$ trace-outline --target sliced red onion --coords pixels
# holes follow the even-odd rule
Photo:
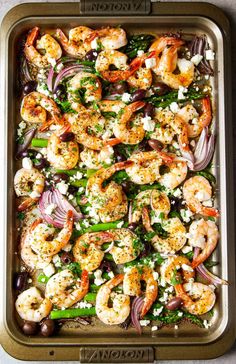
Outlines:
[[[104,250],[104,253],[108,253],[113,247],[114,246],[114,242],[113,240],[106,250]]]
[[[209,138],[208,136],[208,127],[204,128],[203,128],[194,153],[194,159],[195,157],[194,165],[192,169],[192,170],[197,171],[203,170],[203,169],[207,167],[207,166],[211,160],[214,152],[215,140],[214,136],[212,134]]]
[[[128,213],[128,223],[131,224],[132,222],[132,202],[130,202]]]
[[[49,91],[52,92],[53,85],[52,87],[53,82],[54,72],[54,67],[51,66],[51,67],[48,74],[47,82],[47,86]]]
[[[139,334],[141,335],[141,326],[139,321],[141,309],[142,309],[144,302],[142,297],[136,297],[133,301],[131,309],[131,320],[133,325]]]
[[[203,36],[195,36],[195,37],[191,43],[189,48],[191,56],[198,54],[203,56],[203,58],[199,64],[198,67],[201,73],[204,74],[213,75],[214,73],[209,61],[207,59],[206,61],[205,54],[206,50],[209,49],[209,45],[208,44],[206,35],[201,35]]]
[[[74,220],[77,221],[83,218],[83,214],[75,210],[75,209],[67,200],[57,189],[53,189],[52,191],[49,190],[44,192],[41,197],[39,201],[39,208],[43,217],[47,223],[51,224],[56,227],[61,228],[63,228],[66,220],[67,213],[70,209],[72,211],[74,216]],[[55,204],[56,206],[55,210],[50,215],[45,212],[47,206],[52,205],[50,204]]]
[[[48,90],[52,92],[54,88],[53,85],[53,80],[55,73],[58,73],[57,68],[62,65],[64,69],[64,65],[65,63],[74,62],[74,65],[78,65],[75,58],[67,57],[69,58],[60,59],[56,62],[55,66],[51,66],[51,67],[48,74],[47,82]]]
[[[89,66],[80,65],[76,64],[65,68],[60,71],[58,75],[57,74],[54,84],[53,91],[54,93],[59,83],[66,77],[72,76],[78,73],[79,72],[91,72],[91,68],[87,67]]]
[[[27,130],[23,136],[23,144],[18,144],[17,152],[16,154],[16,158],[19,159],[22,157],[22,153],[27,150],[28,146],[30,145],[31,141],[33,138],[38,128],[34,127],[28,130]]]

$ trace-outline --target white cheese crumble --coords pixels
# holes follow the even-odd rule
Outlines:
[[[156,123],[155,125],[155,123],[151,118],[150,116],[145,116],[147,117],[144,117],[140,120],[142,121],[144,130],[149,131],[154,131]]]
[[[174,190],[173,195],[173,196],[178,197],[180,197],[178,198],[182,197],[182,192],[180,188],[178,188]]]
[[[54,265],[51,263],[50,263],[44,268],[43,269],[44,274],[48,277],[51,277],[55,272],[56,271]]]
[[[197,65],[196,66],[202,61],[203,57],[202,55],[198,54],[194,55],[191,59],[191,62],[195,64],[193,65]]]
[[[94,49],[98,49],[99,46],[97,40],[98,42],[98,38],[96,38],[92,40],[91,44],[91,48]]]
[[[138,50],[137,52],[137,56],[140,57],[144,54],[144,51],[142,50]]]
[[[182,251],[185,255],[186,254],[193,250],[192,246],[185,245],[182,249]]]
[[[180,100],[184,100],[186,98],[184,94],[185,93],[189,90],[185,87],[181,86],[179,86],[178,93],[178,99]]]
[[[123,226],[124,222],[125,221],[122,221],[117,224],[117,228],[121,228]]]
[[[175,325],[174,328],[175,329],[177,330],[179,328],[178,325]]]
[[[48,61],[52,66],[53,68],[56,64],[56,59],[54,58],[48,57],[47,59]]]
[[[207,328],[211,327],[211,323],[206,320],[203,320],[203,324],[206,329],[209,329]]]
[[[187,72],[194,66],[192,62],[188,60],[184,59],[186,58],[180,58],[182,59],[178,59],[177,64],[180,71],[180,72],[184,73]]]
[[[190,217],[194,215],[193,214],[189,209],[184,210],[186,209],[181,209],[180,212],[182,218],[184,222],[188,222],[187,223],[191,220]]]
[[[123,102],[128,103],[129,102],[131,98],[131,94],[125,92],[122,96],[122,98],[121,98]]]
[[[158,330],[158,326],[152,326],[151,331],[157,331]]]
[[[180,112],[179,111],[180,109],[177,103],[178,102],[172,102],[169,106],[170,110],[174,113]]]
[[[189,272],[193,272],[193,270],[190,266],[186,264],[182,264],[182,269]]]
[[[156,66],[156,60],[153,56],[152,58],[149,58],[145,60],[145,64],[146,68],[150,69]]]
[[[155,271],[154,270],[153,275],[154,280],[158,280],[159,276],[159,273]]]
[[[61,266],[61,263],[60,256],[57,254],[53,256],[52,260],[55,266],[57,267]]]
[[[111,279],[114,278],[114,274],[111,270],[111,272],[108,272],[108,275]]]
[[[63,181],[62,181],[58,183],[57,182],[56,186],[60,193],[64,195],[66,195],[68,191],[69,186]]]
[[[210,198],[209,200],[203,201],[202,204],[203,205],[207,207],[212,207],[213,206],[213,202]]]
[[[103,278],[102,277],[102,270],[96,269],[98,270],[94,271],[94,275],[95,277],[94,282],[96,286],[99,286],[103,284],[106,280]]]
[[[30,197],[33,199],[39,198],[41,195],[41,194],[35,191],[32,191],[29,196]]]
[[[150,320],[140,320],[139,323],[140,321],[140,325],[144,327],[149,325],[150,324]]]
[[[33,164],[31,159],[27,157],[24,157],[22,160],[22,167],[28,170],[29,170],[33,168]]]
[[[53,211],[54,211],[57,206],[56,204],[52,203],[50,204],[46,207],[45,212],[47,215],[51,215]]]
[[[157,308],[153,309],[153,315],[155,316],[159,316],[160,314],[163,310],[163,306],[159,307],[161,308]]]
[[[212,62],[215,58],[215,53],[210,49],[205,51],[205,56],[206,60],[212,60]]]
[[[92,304],[87,302],[85,302],[81,301],[83,302],[78,302],[76,306],[79,308],[91,308],[92,306]]]
[[[39,83],[37,86],[37,91],[45,95],[45,96],[49,96],[50,94],[50,93],[47,87],[46,83]]]
[[[72,247],[72,245],[68,243],[69,244],[67,244],[61,249],[66,252],[67,252],[71,251]]]

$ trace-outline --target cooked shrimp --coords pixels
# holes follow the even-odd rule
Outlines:
[[[120,140],[118,138],[104,139],[96,135],[97,126],[100,130],[101,124],[105,125],[105,121],[98,112],[90,110],[86,110],[88,111],[78,114],[80,115],[68,114],[64,114],[64,118],[70,125],[71,131],[75,134],[77,142],[83,145],[88,148],[95,150],[100,150],[104,148],[104,147],[108,145],[112,146],[120,143]]]
[[[140,67],[136,72],[127,79],[127,81],[130,86],[135,88],[146,89],[150,88],[152,84],[152,73],[150,69],[144,67]]]
[[[185,161],[178,160],[178,157],[177,160],[175,160],[169,164],[167,165],[169,169],[169,171],[165,173],[159,178],[159,182],[167,188],[172,189],[174,189],[182,183],[185,179],[188,171],[187,164]]]
[[[114,156],[114,151],[112,147],[108,145],[103,148],[99,151],[96,151],[88,148],[84,148],[84,149],[80,154],[80,158],[86,166],[87,168],[94,169],[98,169],[103,167],[104,163],[109,164],[112,162],[113,154]]]
[[[34,287],[30,287],[30,288],[26,290],[19,294],[15,303],[15,306],[18,313],[20,317],[24,320],[36,322],[40,322],[42,319],[49,315],[50,312],[52,308],[52,304],[48,298],[43,298],[38,288]]]
[[[153,42],[149,49],[150,52],[155,52],[155,55],[156,63],[154,67],[152,67],[153,72],[158,75],[160,75],[161,71],[163,71],[163,67],[166,71],[173,72],[176,66],[175,62],[177,61],[177,50],[184,42],[181,40],[174,37],[166,36],[164,36],[159,38]],[[175,51],[176,55],[171,58],[171,62],[170,62],[168,57],[166,60],[166,52],[169,48],[169,46],[174,46]]]
[[[168,109],[170,108],[166,108],[162,110],[157,110],[155,113],[154,119],[156,120],[156,126],[152,134],[152,139],[155,139],[159,141],[164,144],[171,144],[173,139],[176,134],[172,126],[172,122],[171,121],[174,117],[173,113]]]
[[[80,99],[77,95],[79,90],[84,90],[84,97],[85,103],[92,102],[94,101],[97,102],[102,99],[102,90],[101,83],[99,79],[95,74],[87,72],[78,72],[68,83],[68,100],[70,101],[72,109],[73,109],[78,112],[82,111],[81,110],[81,103]]]
[[[179,110],[178,115],[187,123],[188,131],[188,136],[191,138],[195,138],[200,135],[200,134],[204,127],[207,127],[210,123],[212,119],[212,116],[211,105],[209,97],[207,97],[201,100],[202,106],[202,112],[200,116],[195,108],[192,104],[188,104]]]
[[[133,205],[132,214],[132,223],[137,223],[140,219],[142,215],[142,211],[143,207],[151,205],[151,207],[157,217],[161,214],[163,214],[163,218],[166,218],[170,211],[170,203],[169,199],[166,194],[157,190],[153,189],[154,190],[148,190],[140,192],[135,198]]]
[[[60,111],[58,107],[54,101],[50,98],[38,92],[34,91],[24,97],[22,101],[21,108],[20,113],[21,111],[21,117],[26,121],[32,123],[46,123],[48,118],[47,113],[51,114],[52,118],[55,123],[60,123]]]
[[[145,131],[143,127],[143,125],[138,117],[133,115],[136,111],[144,107],[146,102],[138,101],[124,107],[123,112],[120,117],[116,122],[113,129],[114,133],[115,136],[120,139],[122,143],[127,144],[136,144],[142,141],[145,135]],[[130,125],[131,121],[132,123],[132,128]]]
[[[177,60],[177,64],[179,72],[178,74],[172,72],[176,70],[171,71],[163,70],[161,72],[161,77],[162,81],[170,87],[174,89],[178,89],[181,86],[186,87],[190,85],[193,81],[194,77],[194,65],[192,62],[183,58]],[[167,55],[166,57],[169,59],[170,63],[175,64],[176,62],[176,46],[172,46],[166,51]]]
[[[126,161],[124,162],[117,163],[107,168],[102,168],[97,171],[93,176],[89,178],[87,185],[87,192],[90,203],[97,209],[100,219],[104,222],[115,221],[123,217],[127,212],[128,207],[127,204],[127,199],[123,191],[122,192],[122,187],[113,181],[112,181],[105,187],[103,187],[103,183],[113,175],[116,171],[124,169],[129,167],[133,163],[130,161]]]
[[[131,261],[135,259],[136,259],[140,252],[140,249],[135,247],[135,242],[137,242],[137,236],[129,229],[123,228],[119,228],[121,229],[116,229],[110,231],[114,237],[114,242],[118,242],[116,247],[116,244],[109,252],[112,256],[116,264],[123,264]]]
[[[179,284],[175,286],[176,295],[182,298],[184,303],[184,307],[192,314],[197,315],[203,315],[211,310],[215,303],[216,297],[213,290],[210,286],[197,282],[191,283]]]
[[[75,167],[78,161],[79,157],[79,149],[78,145],[76,141],[62,142],[60,137],[67,129],[63,128],[58,131],[52,134],[48,140],[47,151],[47,158],[49,162],[54,168],[59,169],[67,170],[71,169]]]
[[[161,267],[161,275],[166,282],[171,285],[175,285],[181,283],[179,282],[183,283],[182,282],[181,276],[183,277],[184,282],[188,282],[194,279],[195,274],[194,270],[191,266],[190,262],[186,257],[182,256],[175,256],[173,257],[168,257],[168,259]],[[179,274],[178,270],[180,270],[181,268],[182,274],[182,275]]]
[[[37,202],[41,195],[44,189],[45,178],[44,175],[34,168],[30,169],[22,168],[16,172],[14,179],[14,186],[15,192],[18,197],[28,196],[18,207],[18,211],[24,210],[29,207],[33,204]]]
[[[80,265],[82,269],[86,269],[89,273],[93,271],[99,267],[104,257],[104,253],[101,249],[102,245],[107,242],[113,242],[114,238],[113,234],[109,232],[95,232],[93,233],[86,233],[81,236],[77,239],[75,244],[73,248],[73,254],[75,259]]]
[[[218,210],[212,207],[203,206],[202,202],[206,201],[210,199],[212,195],[212,188],[208,180],[201,176],[194,176],[185,181],[183,188],[183,196],[185,200],[187,205],[194,213],[198,213],[204,216],[213,216],[215,217],[220,216]]]
[[[123,101],[117,100],[101,100],[98,104],[99,107],[101,111],[106,112],[113,112],[117,114],[119,114],[119,113],[126,105]]]
[[[154,151],[148,152],[140,152],[132,154],[129,160],[134,162],[133,166],[129,167],[126,171],[131,181],[137,184],[146,184],[153,183],[159,179],[160,175],[159,170],[164,161],[168,162],[172,161],[172,157],[169,157],[166,153]]]
[[[186,241],[186,230],[179,218],[175,217],[176,218],[171,218],[162,221],[162,228],[167,232],[168,236],[165,238],[161,238],[160,236],[156,235],[152,238],[151,242],[155,250],[161,253],[174,253],[178,251],[185,245]],[[150,223],[150,220],[147,208],[144,206],[142,215],[145,228],[148,232],[154,232],[154,231]]]
[[[68,243],[72,233],[73,227],[73,212],[69,210],[67,213],[66,221],[62,230],[58,233],[57,237],[50,240],[48,239],[55,234],[55,230],[53,227],[49,227],[47,224],[43,223],[41,219],[36,220],[33,224],[31,234],[29,238],[29,242],[33,250],[38,254],[42,256],[51,256],[56,254]]]
[[[122,28],[115,28],[108,27],[97,30],[95,30],[92,34],[92,38],[94,39],[98,38],[103,48],[107,50],[111,50],[118,49],[126,45],[127,44],[127,40],[126,33]]]
[[[37,41],[37,45],[35,49],[36,40],[39,34],[39,27],[34,27],[30,32],[27,37],[24,50],[25,55],[28,60],[36,66],[40,68],[47,67],[50,63],[51,59],[56,60],[60,58],[62,54],[61,48],[57,41],[51,36],[48,34],[43,35],[39,41]],[[38,52],[37,49],[41,50],[41,49],[45,51],[45,54],[43,55]]]
[[[202,249],[202,251],[197,257],[193,259],[192,263],[192,267],[195,268],[200,264],[204,262],[211,254],[214,250],[217,244],[219,236],[218,229],[215,223],[212,221],[202,219],[192,222],[189,229],[189,244],[194,247],[198,247]]]
[[[109,281],[102,285],[99,290],[96,297],[96,303],[95,307],[98,318],[104,323],[108,325],[116,325],[120,324],[126,320],[129,315],[130,311],[130,296],[123,294],[119,294],[112,292],[112,289],[121,283],[122,283],[124,276],[123,274],[119,274],[113,278]],[[109,302],[112,297],[113,300],[111,308]]]
[[[91,50],[91,40],[88,38],[92,35],[93,31],[93,30],[85,26],[81,26],[73,28],[69,31],[69,35],[68,39],[61,29],[56,29],[56,31],[55,35],[58,39],[62,45],[65,52],[72,56],[83,58],[88,51]]]
[[[77,279],[74,275],[70,269],[65,269],[60,272],[53,275],[49,280],[46,285],[45,296],[55,305],[60,308],[67,308],[73,305],[79,301],[83,299],[83,297],[87,294],[89,287],[89,276],[87,271],[83,270],[81,275],[81,279]]]
[[[157,298],[158,290],[158,285],[156,280],[154,279],[153,270],[147,266],[137,267],[133,266],[129,271],[125,273],[124,277],[123,286],[124,293],[131,296],[140,296],[142,292],[141,289],[141,281],[145,281],[146,285],[145,297],[141,312],[140,317],[143,318]]]

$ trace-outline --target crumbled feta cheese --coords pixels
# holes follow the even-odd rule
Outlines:
[[[75,197],[71,194],[68,195],[68,200],[71,200]]]
[[[164,292],[162,297],[160,297],[159,301],[162,302],[166,303],[168,299],[168,295],[169,296],[167,292]]]
[[[150,69],[156,66],[156,60],[153,56],[152,58],[149,58],[145,60],[145,65],[147,69]]]
[[[183,316],[183,312],[178,312],[178,316],[181,317]]]
[[[86,228],[88,228],[90,225],[88,220],[84,219],[83,222],[83,226]]]
[[[76,306],[79,308],[91,308],[92,306],[92,304],[84,301],[80,301],[82,302],[78,302]]]
[[[77,171],[76,175],[73,177],[77,180],[78,180],[82,179],[83,175],[81,172]]]
[[[142,50],[138,50],[137,52],[137,56],[140,57],[144,54],[144,51]]]
[[[41,154],[45,156],[47,156],[47,148],[42,148],[40,151]]]
[[[36,158],[37,159],[42,159],[42,157],[41,153],[37,153]]]
[[[76,230],[80,231],[81,229],[81,227],[80,222],[76,222],[74,223]]]
[[[72,245],[68,243],[69,244],[67,244],[61,249],[66,252],[67,252],[71,251],[72,247]]]
[[[213,206],[213,202],[210,198],[209,200],[203,201],[202,204],[203,205],[207,207],[212,207]]]
[[[180,109],[177,103],[178,102],[172,102],[169,106],[170,110],[174,113],[177,113]]]
[[[181,198],[180,197],[182,196],[182,192],[180,188],[176,188],[173,193],[173,196]]]
[[[24,157],[22,160],[22,167],[29,170],[33,168],[33,164],[31,159],[27,157]]]
[[[205,201],[210,199],[211,198],[210,194],[205,191],[198,191],[195,195],[196,198],[200,201]]]
[[[61,264],[60,256],[57,254],[53,256],[52,261],[56,267],[60,266]]]
[[[111,272],[108,272],[108,275],[111,279],[114,278],[114,274],[111,270]]]
[[[45,96],[49,96],[50,94],[50,93],[47,87],[46,83],[42,82],[43,83],[38,83],[37,87],[37,91],[45,95]]]
[[[21,129],[25,129],[27,125],[24,121],[21,121],[18,125],[19,128]]]
[[[63,181],[62,181],[58,183],[57,182],[56,186],[60,193],[64,195],[66,195],[68,191],[69,186]]]
[[[45,212],[47,215],[51,215],[53,211],[54,211],[57,206],[56,204],[52,203],[50,204],[45,208]]]
[[[140,120],[142,121],[144,130],[149,131],[154,131],[156,123],[155,125],[155,123],[151,118],[150,116],[145,116],[147,117],[144,117]]]
[[[122,221],[117,224],[117,228],[121,228],[123,226],[124,222],[125,221]]]
[[[150,320],[141,320],[139,321],[141,326],[148,326],[150,324]]]
[[[177,64],[180,71],[180,72],[184,73],[189,71],[192,67],[194,67],[193,63],[190,61],[183,58],[179,59],[178,58]]]
[[[163,310],[163,306],[159,307],[161,308],[157,308],[153,309],[153,315],[155,316],[159,316],[160,314]]]
[[[175,140],[172,144],[172,146],[176,149],[180,149],[180,146],[179,145]]]
[[[28,283],[32,283],[32,279],[30,277],[27,281]]]
[[[156,280],[158,280],[159,276],[159,273],[155,271],[153,273],[153,278]]]
[[[83,193],[85,190],[85,188],[84,187],[80,187],[78,190],[79,193]]]
[[[206,60],[212,60],[212,62],[215,58],[215,53],[210,49],[205,51],[205,56]]]
[[[33,199],[39,198],[41,195],[41,194],[35,191],[33,191],[29,194],[29,198],[30,197]]]
[[[86,97],[86,101],[89,102],[95,101],[95,96],[93,95],[88,96]]]
[[[178,325],[175,325],[174,328],[175,329],[177,330],[179,328]]]
[[[54,265],[51,263],[50,263],[44,268],[43,269],[44,274],[48,277],[51,277],[55,272],[56,271]]]
[[[182,264],[182,269],[189,272],[193,272],[193,270],[190,266],[186,264]]]
[[[190,217],[194,214],[188,209],[181,209],[180,212],[181,216],[183,220],[184,221],[188,223],[190,221]]]
[[[151,331],[157,331],[158,330],[158,326],[152,326]]]
[[[125,92],[122,96],[122,101],[126,103],[128,103],[129,102],[131,98],[131,94]]]
[[[206,329],[209,329],[207,328],[211,327],[211,323],[206,320],[203,320],[203,324]]]
[[[208,80],[209,80],[210,76],[209,75],[205,75],[205,79]]]
[[[202,55],[198,54],[194,55],[191,59],[191,62],[195,64],[193,65],[197,65],[196,66],[202,61],[203,57]]]
[[[181,86],[179,86],[178,93],[178,99],[180,100],[184,100],[186,98],[184,94],[185,93],[189,90],[185,87]]]
[[[192,246],[185,245],[182,249],[182,251],[185,255],[186,254],[193,250]]]
[[[91,43],[91,48],[94,49],[98,49],[99,47],[98,42],[98,38],[96,38],[92,40]]]
[[[53,68],[56,64],[56,59],[54,58],[48,57],[48,59],[47,57],[48,61],[52,66]]]
[[[97,286],[99,286],[103,284],[106,280],[103,278],[102,277],[102,270],[96,269],[98,270],[94,271],[94,277],[95,275],[94,284]]]

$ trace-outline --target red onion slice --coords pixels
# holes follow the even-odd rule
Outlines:
[[[22,158],[22,153],[27,150],[28,146],[30,145],[31,141],[33,138],[38,128],[34,127],[28,130],[27,130],[23,136],[23,144],[18,144],[17,152],[16,155],[16,159],[18,159]]]
[[[197,144],[194,154],[195,161],[192,170],[197,171],[203,170],[203,169],[207,167],[212,158],[214,153],[215,139],[213,135],[212,134],[209,138],[208,135],[208,127],[207,127],[202,130],[202,131]]]
[[[190,48],[189,48],[191,56],[193,56],[197,54],[199,54],[203,56],[203,58],[199,64],[198,67],[200,72],[203,74],[212,75],[210,76],[214,75],[214,72],[211,66],[209,61],[206,59],[205,54],[206,50],[209,49],[209,45],[208,44],[206,35],[201,35],[203,36],[195,36],[193,40],[190,45]]]
[[[141,326],[139,320],[140,314],[144,301],[142,297],[136,297],[133,301],[131,309],[131,320],[133,325],[139,334],[141,335]]]
[[[61,81],[66,77],[72,76],[79,72],[91,72],[91,68],[87,67],[89,66],[80,65],[76,64],[77,65],[68,66],[70,67],[65,68],[58,73],[60,74],[57,75],[54,83],[53,92],[55,92],[56,88]]]
[[[128,216],[128,223],[131,224],[132,222],[132,203],[131,201],[129,205]]]

